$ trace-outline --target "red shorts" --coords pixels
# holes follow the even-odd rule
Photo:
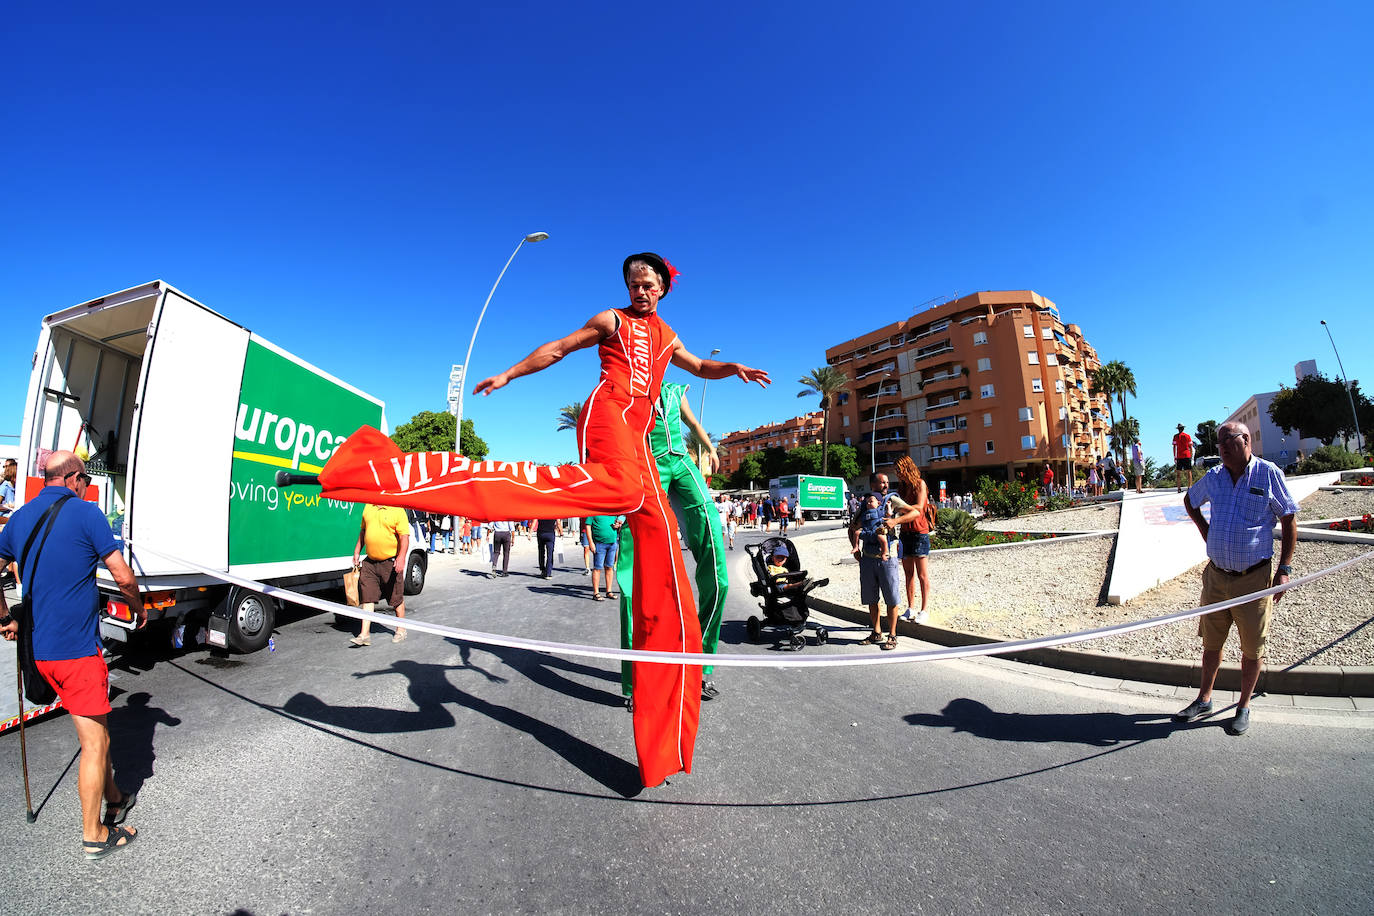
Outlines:
[[[108,669],[101,654],[96,654],[86,657],[67,660],[36,660],[36,667],[57,693],[64,707],[70,714],[89,717],[95,717],[110,713]]]

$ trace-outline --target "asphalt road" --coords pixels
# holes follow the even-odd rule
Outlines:
[[[141,796],[129,820],[143,832],[134,847],[92,864],[80,857],[74,733],[64,716],[28,729],[29,765],[40,818],[25,823],[17,732],[0,737],[4,792],[0,858],[10,863],[0,913],[414,913],[1142,912],[1371,912],[1374,908],[1374,757],[1369,714],[1257,709],[1250,735],[1231,739],[1216,720],[1178,728],[1167,719],[1185,700],[1079,687],[1000,661],[804,669],[721,668],[721,698],[704,704],[694,772],[657,789],[641,790],[615,664],[470,646],[417,633],[396,646],[382,635],[366,650],[347,646],[351,628],[324,614],[280,620],[275,652],[226,658],[149,643],[121,659],[111,720],[118,779]],[[616,643],[614,605],[588,601],[588,579],[568,570],[542,581],[523,552],[508,579],[489,580],[437,557],[426,591],[409,603],[416,617],[499,633],[607,645]],[[721,651],[767,651],[748,644],[743,621],[754,608],[741,575],[734,576]],[[837,624],[823,652],[878,653],[855,644],[864,632]]]

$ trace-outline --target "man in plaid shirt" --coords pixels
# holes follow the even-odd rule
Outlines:
[[[1209,605],[1289,582],[1297,531],[1295,517],[1299,507],[1290,494],[1282,470],[1266,460],[1252,456],[1250,432],[1243,423],[1223,423],[1217,434],[1222,463],[1203,474],[1185,495],[1184,506],[1206,542],[1209,562],[1203,573],[1202,605]],[[1242,647],[1241,689],[1234,718],[1226,730],[1233,735],[1243,735],[1249,725],[1249,704],[1261,670],[1272,605],[1284,596],[1279,593],[1199,617],[1199,635],[1203,640],[1200,691],[1196,700],[1173,718],[1186,723],[1212,713],[1212,690],[1232,621],[1236,626]],[[1282,527],[1279,564],[1273,567],[1273,527],[1276,519]],[[1202,515],[1201,505],[1211,502],[1210,522]]]

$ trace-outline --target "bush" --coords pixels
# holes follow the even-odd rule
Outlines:
[[[977,533],[977,523],[973,516],[961,510],[946,508],[938,509],[935,530],[932,534],[934,540],[947,545],[970,541]]]
[[[1045,507],[1046,511],[1051,511],[1069,508],[1073,505],[1073,499],[1066,494],[1055,494],[1047,499]]]
[[[1037,488],[1022,481],[996,482],[984,476],[979,478],[977,486],[976,500],[984,506],[988,514],[1000,517],[1014,517],[1030,510],[1037,504]]]
[[[1364,466],[1364,460],[1360,455],[1350,452],[1341,446],[1331,445],[1320,447],[1298,465],[1297,473],[1302,474],[1319,473],[1360,468]]]

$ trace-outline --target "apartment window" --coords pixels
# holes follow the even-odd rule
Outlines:
[[[987,335],[985,331],[979,331],[974,333],[973,340],[974,345],[985,345],[987,342]]]
[[[848,446],[852,445],[851,441],[851,437],[847,436],[844,439],[844,445]]]
[[[850,425],[850,419],[849,415],[845,414],[842,420],[842,426],[846,427]]]
[[[1037,441],[1036,436],[1033,435],[1021,436],[1021,447],[1026,450],[1034,450],[1037,445]]]
[[[983,427],[990,427],[992,424],[992,415],[989,413],[983,413]]]
[[[1032,381],[1032,392],[1043,393],[1043,386],[1041,378],[1034,378]]]
[[[960,443],[959,450],[960,456],[967,456],[969,453],[969,446],[967,442],[962,442],[964,443]]]
[[[1032,409],[1027,406],[1019,408],[1018,413],[1018,419],[1023,422],[1032,420]]]
[[[994,385],[990,384],[986,384],[980,387],[980,398],[986,398],[993,397],[995,393]]]
[[[1063,420],[1067,418],[1067,409],[1062,406],[1059,409],[1059,419]]]
[[[1055,382],[1055,389],[1056,393],[1063,393],[1064,389],[1063,379],[1057,379]]]
[[[1056,353],[1048,353],[1046,357],[1046,364],[1050,366],[1058,366],[1058,361]]]
[[[838,400],[838,404],[842,405],[847,403],[849,399],[849,392],[840,392]]]
[[[985,450],[987,454],[991,454],[995,452],[994,440],[985,440]]]
[[[1023,326],[1023,333],[1024,337],[1029,338],[1034,338],[1034,329],[1032,325],[1027,324]]]
[[[991,362],[990,358],[980,358],[977,363],[978,371],[981,372],[990,371],[991,367]]]
[[[1043,329],[1042,330],[1042,339],[1049,340],[1053,339],[1053,329],[1048,327]]]
[[[1028,365],[1039,365],[1039,360],[1038,353],[1033,351],[1027,353],[1028,361]]]

